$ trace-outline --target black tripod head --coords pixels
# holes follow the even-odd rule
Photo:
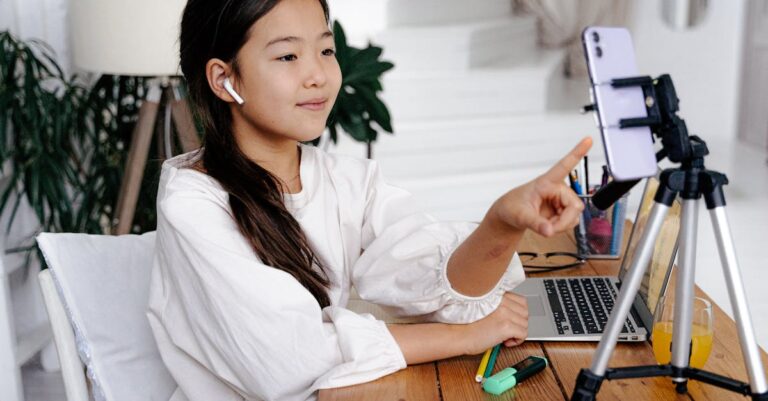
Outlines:
[[[644,94],[648,117],[621,119],[619,123],[620,128],[626,128],[648,126],[652,132],[661,142],[662,148],[656,155],[657,162],[667,158],[674,163],[680,163],[684,166],[699,165],[703,166],[703,158],[709,153],[706,143],[700,138],[696,136],[689,136],[685,121],[677,115],[679,108],[679,101],[671,78],[667,73],[655,79],[647,76],[616,79],[610,83],[614,88],[641,86]],[[629,181],[613,181],[596,192],[592,198],[593,204],[600,209],[605,210],[641,180],[631,180]]]

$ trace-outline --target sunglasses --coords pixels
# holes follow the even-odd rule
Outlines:
[[[523,265],[525,271],[529,273],[539,273],[548,272],[566,269],[579,266],[585,263],[585,259],[574,253],[570,252],[549,252],[545,253],[525,252],[518,252],[518,255]]]

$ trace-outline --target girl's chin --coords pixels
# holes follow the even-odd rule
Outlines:
[[[322,136],[325,131],[325,125],[320,127],[314,126],[310,127],[306,127],[299,136],[298,141],[302,142],[306,142],[313,141],[318,138]]]

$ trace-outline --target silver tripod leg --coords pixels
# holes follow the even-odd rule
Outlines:
[[[622,282],[617,301],[610,315],[590,369],[595,375],[604,376],[606,369],[627,316],[633,303],[654,250],[657,237],[669,208],[664,204],[656,202],[651,211],[648,221],[637,246],[637,249],[627,274]]]
[[[759,349],[756,341],[750,313],[748,307],[742,279],[737,263],[735,250],[724,206],[720,206],[709,210],[713,225],[719,252],[736,324],[738,329],[742,353],[743,354],[753,393],[762,394],[768,391],[765,373],[761,362]]]
[[[679,234],[679,243],[680,243],[675,293],[673,328],[672,351],[671,363],[673,367],[684,368],[689,367],[693,317],[693,303],[695,295],[695,276],[697,235],[699,203],[699,199],[684,199],[682,203],[681,230]],[[688,379],[677,377],[672,380],[678,382],[683,382]]]

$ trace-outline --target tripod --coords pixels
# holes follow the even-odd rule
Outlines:
[[[603,380],[664,376],[671,377],[678,393],[686,393],[689,378],[749,396],[754,400],[768,401],[768,387],[755,336],[725,210],[725,199],[722,186],[728,183],[726,175],[705,169],[704,158],[709,152],[705,142],[696,136],[689,136],[684,121],[676,115],[678,101],[670,76],[664,74],[655,80],[648,77],[641,77],[613,80],[612,87],[642,86],[648,107],[648,117],[620,120],[620,127],[649,126],[661,139],[664,149],[657,154],[657,161],[667,157],[681,166],[663,171],[646,228],[642,235],[590,368],[580,370],[571,400],[576,401],[594,400]],[[637,293],[653,252],[657,237],[665,217],[677,196],[682,197],[682,206],[678,274],[676,281],[671,364],[640,366],[609,369],[607,365],[615,348],[617,339]],[[702,196],[710,212],[722,264],[738,330],[741,347],[749,378],[749,384],[710,372],[689,367],[694,295],[695,263],[699,204]],[[634,185],[637,180],[608,186],[592,199],[598,207],[606,208]]]

